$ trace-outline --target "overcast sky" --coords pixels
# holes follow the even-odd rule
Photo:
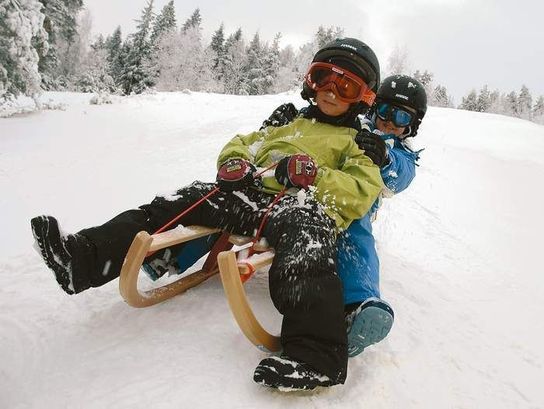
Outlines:
[[[392,0],[276,0],[272,1],[240,0],[175,0],[178,23],[183,23],[196,8],[200,8],[204,33],[208,40],[223,21],[228,35],[240,26],[248,42],[258,30],[262,40],[271,41],[277,31],[283,34],[282,46],[289,44],[298,46],[310,40],[319,25],[344,27],[346,36],[357,37],[370,45],[376,52],[384,69],[391,51],[396,45],[407,48],[411,70],[429,70],[435,74],[435,82],[446,86],[458,105],[471,88],[479,89],[485,84],[503,91],[519,90],[522,84],[526,84],[534,97],[544,93],[544,0]],[[119,24],[125,35],[132,32],[147,0],[83,0],[93,17],[94,33],[110,34]],[[169,0],[155,0],[155,10],[157,14]]]

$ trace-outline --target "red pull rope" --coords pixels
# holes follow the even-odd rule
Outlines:
[[[220,190],[219,189],[218,187],[214,188],[214,189],[197,201],[192,205],[188,208],[183,211],[166,224],[160,228],[155,232],[152,234],[157,234],[162,232],[172,225],[173,224],[182,217],[191,211],[196,207],[213,195]]]
[[[252,241],[252,245],[249,250],[248,257],[255,253],[254,249],[253,249],[255,245],[260,239],[261,234],[268,219],[270,213],[272,209],[279,201],[284,195],[287,188],[285,186],[275,197],[271,204],[268,207],[261,221],[260,225],[254,238]]]
[[[218,191],[220,190],[217,186],[210,192],[206,195],[200,199],[188,208],[183,211],[163,226],[152,234],[156,234],[160,233],[164,231],[182,217],[191,211]],[[267,171],[277,166],[278,162],[276,162],[271,165],[265,169],[259,172],[254,174],[254,179],[259,177]]]
[[[188,208],[183,211],[152,234],[157,234],[163,232],[171,226],[177,221],[202,203],[210,197],[219,191],[219,187],[215,187],[214,189],[197,201],[192,205]],[[261,231],[264,226],[264,223],[269,212],[272,207],[279,199],[277,196],[274,201],[267,211],[259,229],[257,235],[257,239],[259,236]],[[254,179],[258,178],[267,171],[277,166],[278,162],[277,161],[263,170],[253,175]],[[148,257],[156,252],[150,252],[145,256]],[[285,189],[284,188],[281,193],[281,197]],[[256,242],[254,239],[254,243]]]

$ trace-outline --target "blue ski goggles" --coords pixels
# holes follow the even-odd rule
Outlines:
[[[415,118],[415,114],[403,108],[384,102],[382,102],[377,105],[376,109],[376,113],[379,118],[386,122],[390,121],[397,127],[407,127],[413,122]]]

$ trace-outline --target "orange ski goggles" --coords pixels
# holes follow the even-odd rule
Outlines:
[[[330,90],[342,101],[349,104],[364,101],[368,106],[372,105],[376,96],[372,90],[361,78],[349,71],[332,64],[320,62],[315,62],[311,64],[305,77],[305,81],[310,88],[316,91],[321,91]]]

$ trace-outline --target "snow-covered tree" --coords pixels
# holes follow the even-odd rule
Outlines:
[[[128,50],[123,46],[121,27],[119,25],[115,30],[112,35],[107,37],[104,43],[104,47],[107,52],[108,73],[116,84],[120,83],[126,55]]]
[[[513,91],[506,95],[506,102],[505,106],[506,110],[505,114],[507,115],[519,117],[519,106],[518,97],[515,91]]]
[[[218,80],[222,80],[223,74],[222,70],[223,66],[221,63],[224,58],[225,54],[225,44],[224,25],[222,22],[220,26],[213,34],[211,40],[210,49],[213,54],[213,64],[212,68],[214,71]]]
[[[151,52],[150,35],[154,17],[153,12],[153,6],[154,0],[149,0],[142,13],[140,20],[138,20],[137,30],[135,34],[131,35],[127,44],[128,50],[119,81],[122,90],[125,94],[140,93],[153,84],[154,74],[147,65]]]
[[[533,121],[538,122],[536,123],[544,124],[544,96],[541,95],[537,100],[534,106],[532,111],[532,115]]]
[[[243,92],[244,72],[246,54],[245,53],[245,46],[240,27],[236,32],[230,35],[225,42],[225,57],[223,61],[224,66],[223,71],[224,75],[223,79],[224,87],[224,92],[230,94],[239,94]]]
[[[281,37],[281,33],[277,33],[271,45],[264,46],[263,54],[262,67],[263,77],[259,84],[259,94],[266,94],[271,92],[279,74],[280,60],[280,53],[279,44]]]
[[[176,30],[177,26],[175,13],[174,0],[170,0],[163,8],[155,20],[150,38],[150,42],[153,47],[157,46],[161,38],[164,34],[169,33]]]
[[[263,58],[265,54],[265,49],[261,43],[259,34],[256,32],[246,51],[247,56],[245,60],[245,65],[243,69],[244,73],[243,89],[242,93],[252,95],[257,95],[261,93],[262,86],[262,82],[265,76],[264,71]]]
[[[211,54],[206,52],[202,44],[202,36],[199,27],[193,27],[181,32],[168,34],[160,42],[161,53],[158,60],[159,76],[156,86],[158,90],[168,91],[189,89],[195,91],[220,91],[219,87],[212,72],[213,58]]]
[[[460,106],[458,107],[461,109],[472,111],[477,111],[478,109],[478,100],[477,93],[475,89],[472,89],[468,95],[462,98],[462,102]]]
[[[434,87],[433,86],[433,80],[434,74],[426,70],[423,72],[418,71],[420,70],[416,70],[416,71],[413,75],[414,78],[420,82],[423,86],[427,95],[429,100],[430,100],[433,94]]]
[[[116,88],[115,83],[110,74],[108,59],[108,51],[105,47],[93,46],[82,61],[80,74],[76,77],[75,84],[77,90],[81,92],[115,92]]]
[[[507,114],[507,110],[505,106],[506,104],[506,100],[504,95],[500,93],[500,91],[496,89],[489,93],[489,99],[490,105],[488,109],[488,112],[499,114]]]
[[[333,27],[331,26],[326,28],[322,26],[319,26],[317,31],[314,36],[315,42],[318,49],[323,47],[323,46],[337,38],[344,37],[344,29],[340,27]]]
[[[451,97],[448,95],[446,87],[441,85],[437,85],[432,92],[428,99],[429,101],[429,105],[433,106],[442,107],[453,107],[453,103]]]
[[[533,103],[532,101],[532,97],[528,88],[524,85],[522,85],[518,98],[518,112],[520,117],[524,119],[531,120],[532,116],[532,107]]]
[[[478,95],[477,101],[476,104],[476,111],[481,112],[489,112],[489,110],[491,106],[491,94],[489,90],[487,85],[484,85],[480,91]]]
[[[387,75],[405,74],[409,72],[408,67],[408,53],[405,47],[403,47],[396,45],[391,53],[388,58],[387,63],[387,67],[386,71]]]
[[[165,5],[159,14],[155,19],[150,38],[150,51],[144,63],[145,70],[149,73],[152,83],[155,84],[160,76],[160,69],[158,61],[162,52],[161,46],[163,37],[176,32],[177,26],[175,14],[174,1],[172,0]]]
[[[83,0],[39,0],[44,6],[43,11],[45,18],[43,26],[48,35],[48,41],[50,46],[47,54],[41,57],[39,67],[42,78],[43,86],[47,89],[62,89],[68,85],[77,68],[78,61],[73,60],[79,57],[80,51],[75,44],[78,40],[78,16],[83,6]]]
[[[302,79],[306,73],[314,56],[318,49],[316,45],[315,40],[302,45],[299,49],[295,57],[295,64],[296,70],[299,74],[300,78]]]
[[[0,0],[0,100],[16,96],[22,93],[35,98],[40,92],[41,78],[39,71],[39,52],[48,52],[47,34],[43,27],[45,16],[41,11],[43,6],[36,0],[27,0],[23,2],[12,0]]]
[[[200,28],[200,27],[202,20],[200,13],[200,9],[198,7],[192,14],[189,19],[186,20],[182,27],[182,32],[184,32],[190,29],[195,28]]]
[[[295,54],[292,46],[288,45],[279,52],[279,65],[278,74],[272,90],[275,93],[287,91],[296,87],[299,88],[302,80],[302,77],[297,69]]]

